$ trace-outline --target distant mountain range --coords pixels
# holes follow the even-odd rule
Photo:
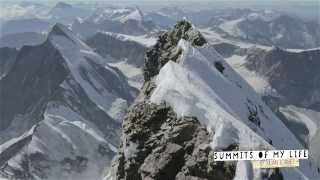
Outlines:
[[[284,48],[299,49],[306,49],[320,46],[320,26],[319,22],[302,20],[302,19],[273,10],[258,10],[230,8],[226,9],[191,11],[184,10],[178,7],[166,7],[150,12],[143,12],[138,8],[124,7],[103,7],[96,9],[80,7],[60,2],[50,9],[43,10],[40,15],[30,13],[24,17],[11,18],[4,21],[1,36],[11,34],[29,32],[46,33],[55,23],[59,22],[72,27],[72,30],[84,39],[88,38],[98,32],[111,32],[134,35],[140,35],[165,29],[173,25],[178,20],[186,18],[191,20],[197,26],[210,29],[226,39],[235,40],[268,46],[279,46]],[[29,5],[24,5],[25,11],[32,11]],[[40,8],[39,5],[34,7]]]
[[[155,26],[151,21],[145,21],[142,13],[139,9],[135,8],[103,8],[105,9],[98,10],[92,15],[85,19],[79,19],[75,21],[72,25],[72,30],[85,38],[89,37],[93,35],[98,32],[114,32],[133,35],[141,35],[156,29]]]
[[[110,179],[161,179],[254,179],[319,179],[320,173],[319,132],[320,104],[320,78],[318,74],[320,54],[320,27],[318,23],[304,20],[275,10],[257,10],[236,8],[187,10],[179,6],[170,6],[144,12],[138,7],[107,6],[102,4],[91,5],[60,2],[51,7],[31,2],[18,3],[4,6],[16,12],[16,17],[7,10],[1,15],[0,52],[0,179]],[[310,159],[301,161],[298,168],[278,168],[263,170],[254,169],[249,161],[215,163],[213,159],[213,151],[276,149],[306,149],[310,149]]]
[[[232,39],[236,39],[247,42],[269,46],[279,46],[285,48],[299,49],[319,47],[320,43],[320,36],[319,32],[320,28],[320,23],[313,21],[306,22],[298,18],[286,15],[282,15],[276,12],[268,11],[263,11],[261,12],[250,12],[243,15],[241,11],[238,16],[234,17],[230,16],[225,17],[221,16],[216,17],[211,20],[212,25],[210,26],[217,32],[223,36]]]

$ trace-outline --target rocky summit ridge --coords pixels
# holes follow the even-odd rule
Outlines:
[[[165,101],[156,104],[151,98],[156,93],[157,85],[163,69],[167,63],[173,67],[172,62],[180,64],[184,62],[184,50],[180,43],[189,43],[192,47],[199,48],[206,47],[209,45],[200,32],[196,30],[190,22],[184,20],[177,23],[174,28],[160,35],[156,44],[146,52],[144,66],[144,84],[139,95],[129,109],[124,119],[122,127],[122,140],[116,157],[113,162],[112,167],[106,179],[119,180],[194,180],[234,179],[237,175],[238,171],[237,162],[220,162],[214,161],[214,151],[230,151],[239,149],[239,144],[235,142],[223,147],[212,147],[213,138],[217,129],[211,129],[206,126],[194,114],[182,115],[177,113],[175,108]],[[263,179],[283,179],[283,176],[279,169],[264,170],[258,175]],[[224,73],[224,64],[220,63],[221,67],[215,66],[217,73]],[[253,177],[253,172],[249,170],[250,171],[248,176]],[[177,65],[177,73],[179,69]]]
[[[123,123],[122,143],[113,165],[109,179],[143,180],[142,179],[166,180],[177,179],[181,180],[188,179],[233,179],[236,167],[235,163],[214,162],[213,157],[213,152],[209,145],[211,135],[204,126],[202,126],[196,117],[178,117],[172,108],[164,103],[159,105],[150,102],[149,96],[155,86],[154,77],[158,74],[160,69],[169,61],[177,61],[181,51],[177,46],[180,39],[184,39],[190,42],[195,46],[202,46],[207,42],[199,32],[187,21],[180,21],[170,30],[160,35],[158,41],[155,46],[147,51],[145,58],[144,75],[145,81],[141,92],[125,117]],[[231,146],[229,150],[236,149],[236,146]]]
[[[192,24],[185,20],[184,20],[177,23],[174,28],[160,35],[158,41],[153,48],[147,51],[145,60],[144,73],[144,77],[145,81],[149,81],[152,77],[158,74],[160,69],[170,60],[176,62],[181,52],[177,47],[179,40],[183,39],[189,41],[192,45],[197,46],[202,46],[207,42],[200,32],[195,29]]]

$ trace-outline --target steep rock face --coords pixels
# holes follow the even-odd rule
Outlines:
[[[64,79],[67,73],[63,65],[63,58],[49,41],[48,41],[43,44],[35,47],[30,47],[26,46],[22,48],[18,55],[14,66],[8,75],[1,79],[0,84],[1,93],[0,112],[2,118],[0,128],[1,131],[8,127],[16,114],[24,114],[28,111],[30,111],[30,107],[34,107],[34,105],[39,104],[44,101],[45,98],[52,95],[53,93],[52,89],[55,89]],[[52,77],[51,73],[57,73],[57,76]],[[24,70],[28,68],[28,71]]]

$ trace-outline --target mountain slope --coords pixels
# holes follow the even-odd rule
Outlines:
[[[210,179],[212,171],[196,173],[202,169],[212,169],[224,175],[224,179],[257,177],[293,179],[302,178],[314,178],[319,177],[315,167],[306,161],[301,161],[300,168],[284,169],[270,169],[270,172],[252,169],[250,163],[239,162],[235,164],[223,163],[219,165],[210,161],[210,154],[215,150],[231,150],[238,149],[242,150],[279,149],[299,149],[304,148],[293,134],[271,111],[254,91],[223,59],[191,24],[185,21],[181,21],[172,30],[160,36],[158,42],[151,50],[147,52],[144,71],[145,82],[141,93],[131,107],[124,121],[123,128],[122,145],[110,179],[129,179],[133,176],[137,179],[172,179],[197,178]],[[205,135],[197,141],[199,146],[195,146],[193,139],[198,137],[196,128],[191,128],[192,134],[184,134],[184,128],[190,126],[203,127]],[[188,163],[190,158],[195,160],[193,165]],[[173,167],[172,161],[179,162]],[[183,125],[189,121],[191,125]],[[209,141],[204,140],[209,136]],[[197,149],[201,147],[205,149]]]
[[[128,84],[123,74],[117,68],[111,67],[106,63],[112,60],[105,59],[97,54],[63,25],[57,24],[52,29],[44,43],[36,46],[25,46],[19,51],[14,65],[6,76],[0,80],[1,98],[1,117],[5,119],[1,120],[1,148],[5,152],[12,152],[5,155],[8,161],[1,165],[1,177],[15,178],[42,179],[46,178],[53,179],[77,179],[100,178],[106,166],[110,164],[119,141],[120,122],[125,111],[135,95],[133,89]],[[24,138],[9,146],[5,146],[9,140],[20,136],[35,126],[37,126],[32,133],[30,142],[25,144]],[[14,150],[7,151],[6,148],[14,148]],[[18,143],[23,144],[19,146],[13,146]]]
[[[314,50],[307,50],[299,52],[292,52],[277,48],[270,51],[265,51],[261,50],[257,51],[253,51],[243,58],[243,67],[259,76],[263,78],[266,82],[268,89],[273,89],[271,94],[269,90],[262,94],[263,99],[285,123],[304,145],[310,149],[310,156],[316,159],[319,167],[319,153],[315,150],[317,146],[316,143],[319,139],[318,132],[318,117],[316,114],[320,111],[319,106],[318,78],[317,72],[320,65],[318,62],[320,51],[316,49]]]
[[[319,110],[318,104],[317,71],[319,64],[317,61],[319,54],[319,50],[303,50],[297,51],[274,48],[270,50],[266,50],[257,48],[242,48],[226,43],[214,44],[219,53],[223,54],[229,64],[251,85],[262,98],[262,99],[284,123],[304,146],[310,150],[309,155],[316,163],[319,168],[319,152],[317,151],[319,136],[318,114]]]
[[[102,56],[106,58],[110,56],[115,60],[109,65],[119,68],[124,74],[127,78],[130,85],[137,88],[141,88],[143,81],[142,68],[145,54],[146,50],[151,44],[155,44],[156,40],[152,37],[138,36],[131,36],[122,34],[112,33],[105,32],[105,33],[100,32],[91,37],[86,40],[86,43],[96,52]]]
[[[320,65],[318,60],[320,57],[320,50],[311,50],[300,52],[291,52],[283,50],[279,48],[276,48],[270,51],[250,54],[246,59],[245,66],[250,70],[255,71],[261,75],[267,77],[270,84],[280,95],[282,100],[282,104],[292,104],[297,105],[302,107],[311,108],[316,110],[320,110],[319,103],[319,77],[317,73],[317,70]],[[284,83],[289,82],[291,83]]]

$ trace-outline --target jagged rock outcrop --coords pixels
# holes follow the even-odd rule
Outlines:
[[[201,46],[207,42],[200,33],[194,29],[190,23],[186,21],[181,21],[171,30],[161,35],[156,45],[146,53],[145,61],[144,74],[145,82],[140,94],[133,105],[130,108],[123,122],[123,128],[122,141],[117,157],[114,162],[112,167],[110,179],[121,179],[140,180],[144,179],[153,180],[169,180],[173,179],[182,180],[223,179],[232,179],[235,175],[236,163],[215,162],[213,159],[213,151],[209,145],[212,135],[204,126],[202,126],[196,117],[178,117],[172,108],[164,103],[159,105],[150,102],[149,97],[155,86],[154,77],[158,74],[161,67],[169,61],[177,61],[180,54],[177,44],[180,39],[184,39],[191,42],[195,46]],[[233,145],[229,150],[236,149],[238,145]]]
[[[116,174],[115,172],[116,179],[168,179],[166,180],[175,179],[183,180],[186,179],[233,179],[235,170],[235,162],[231,163],[215,162],[213,156],[213,152],[209,145],[210,141],[210,135],[205,127],[201,126],[196,117],[184,117],[178,118],[174,111],[169,107],[164,104],[158,105],[146,102],[138,102],[131,108],[126,117],[123,126],[123,132],[124,136],[123,141],[117,161],[115,162]]]
[[[165,64],[170,60],[175,61],[177,60],[181,52],[180,50],[176,48],[178,43],[180,39],[184,39],[189,41],[195,46],[202,46],[207,42],[200,32],[195,30],[190,23],[184,20],[177,23],[174,28],[166,32],[159,36],[158,42],[156,44],[153,48],[146,52],[145,64],[144,69],[144,77],[145,81],[149,81],[152,77],[158,74],[161,67]]]

